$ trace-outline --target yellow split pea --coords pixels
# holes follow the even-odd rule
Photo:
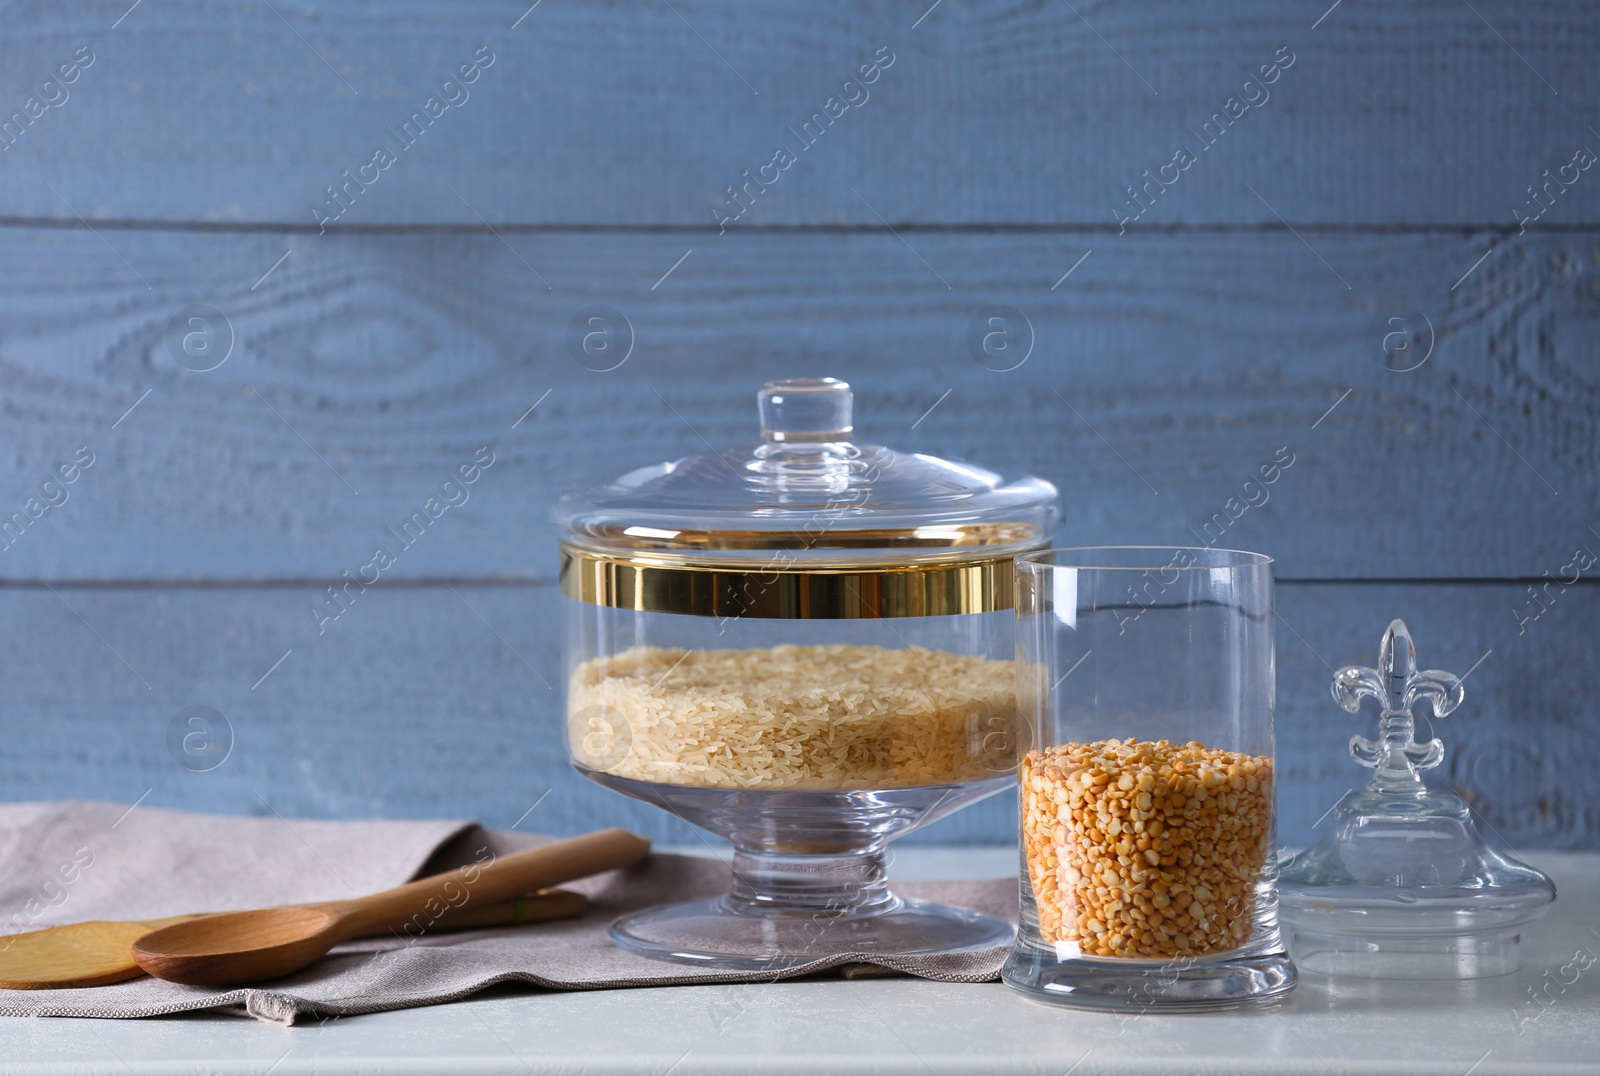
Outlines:
[[[1270,849],[1273,768],[1271,758],[1209,748],[1201,744],[1109,739],[1092,743],[1071,743],[1029,752],[1020,764],[1023,842],[1043,941],[1074,941],[1085,955],[1161,958],[1222,952],[1244,945],[1251,936],[1254,892]]]

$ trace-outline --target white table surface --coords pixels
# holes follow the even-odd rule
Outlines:
[[[1067,1010],[1030,1001],[1000,984],[957,985],[902,979],[634,989],[561,994],[497,991],[458,1003],[279,1028],[228,1015],[195,1015],[127,1021],[0,1017],[0,1074],[138,1074],[283,1076],[294,1074],[647,1073],[1018,1073],[1083,1076],[1102,1073],[1425,1073],[1446,1076],[1600,1072],[1600,938],[1600,853],[1535,853],[1526,858],[1555,877],[1560,895],[1553,911],[1525,934],[1521,973],[1466,983],[1377,983],[1304,976],[1298,989],[1278,1007],[1238,1014],[1124,1017]],[[903,879],[1008,874],[1016,859],[1011,849],[902,849],[892,871]],[[1547,999],[1541,1006],[1528,997],[1532,986]]]

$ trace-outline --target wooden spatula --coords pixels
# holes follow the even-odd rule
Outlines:
[[[610,829],[496,859],[488,864],[465,867],[364,898],[323,904],[219,914],[163,927],[135,941],[132,951],[137,964],[156,977],[191,985],[236,985],[280,978],[309,966],[343,940],[400,927],[428,908],[457,903],[464,890],[472,901],[493,902],[524,892],[635,864],[650,852],[649,841],[621,829]]]
[[[93,921],[0,937],[0,989],[42,989],[99,986],[123,981],[145,974],[132,957],[131,944],[152,931],[202,917],[195,914],[143,921]],[[426,927],[428,932],[528,923],[581,916],[587,904],[584,895],[554,888],[528,897],[487,904],[467,904],[458,908],[448,908]]]

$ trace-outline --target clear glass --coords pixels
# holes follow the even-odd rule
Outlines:
[[[1452,791],[1427,788],[1420,774],[1442,763],[1446,748],[1438,737],[1418,743],[1413,709],[1425,701],[1435,722],[1451,714],[1465,699],[1461,679],[1446,671],[1417,668],[1414,642],[1403,621],[1395,619],[1383,633],[1376,668],[1352,666],[1339,669],[1332,681],[1333,698],[1347,711],[1356,714],[1367,699],[1379,705],[1376,740],[1357,735],[1350,740],[1350,756],[1374,772],[1365,788],[1347,793],[1332,810],[1319,841],[1285,860],[1280,878],[1282,913],[1296,965],[1308,972],[1376,979],[1467,979],[1509,974],[1518,970],[1521,929],[1547,911],[1557,895],[1550,878],[1520,861],[1491,828],[1486,834],[1474,822],[1468,805]]]
[[[1268,1001],[1292,990],[1297,976],[1278,935],[1275,895],[1272,560],[1259,554],[1200,548],[1125,547],[1049,550],[1016,559],[1017,667],[1020,717],[1021,919],[1017,944],[1003,971],[1004,981],[1036,999],[1100,1009],[1177,1010],[1229,1008]]]
[[[886,885],[886,842],[1010,786],[1015,780],[1017,723],[1010,588],[992,589],[995,577],[1010,583],[1010,556],[1043,544],[1058,517],[1055,488],[1035,478],[1009,479],[972,465],[854,441],[851,390],[832,378],[770,383],[758,394],[759,443],[638,469],[607,485],[561,498],[555,517],[564,544],[568,751],[577,771],[614,791],[652,803],[734,845],[734,887],[718,898],[636,912],[612,925],[615,943],[659,959],[734,970],[777,969],[845,953],[876,957],[983,950],[1010,944],[1012,924],[967,910],[898,897]],[[946,582],[926,590],[901,585],[921,572]]]
[[[853,396],[849,384],[829,377],[767,383],[757,395],[761,439],[682,459],[641,467],[599,487],[567,493],[558,500],[553,517],[562,538],[589,548],[694,555],[702,561],[764,568],[774,563],[825,568],[838,562],[892,564],[964,557],[979,551],[1003,555],[1040,547],[1059,522],[1058,493],[1050,483],[1032,476],[1009,478],[969,462],[907,452],[853,439]]]

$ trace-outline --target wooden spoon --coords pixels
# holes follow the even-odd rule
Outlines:
[[[132,946],[133,958],[144,970],[161,979],[191,985],[233,985],[281,978],[309,966],[344,939],[401,928],[416,917],[472,901],[493,902],[535,889],[634,864],[649,854],[650,842],[624,830],[612,828],[427,878],[365,898],[321,904],[219,914],[166,926],[142,937]]]
[[[132,957],[131,946],[137,939],[160,928],[201,917],[193,914],[143,921],[91,921],[0,937],[0,989],[41,989],[91,987],[124,981],[145,974]],[[432,931],[510,925],[581,916],[587,904],[582,894],[553,888],[525,898],[489,904],[470,904],[448,910],[427,928]]]

